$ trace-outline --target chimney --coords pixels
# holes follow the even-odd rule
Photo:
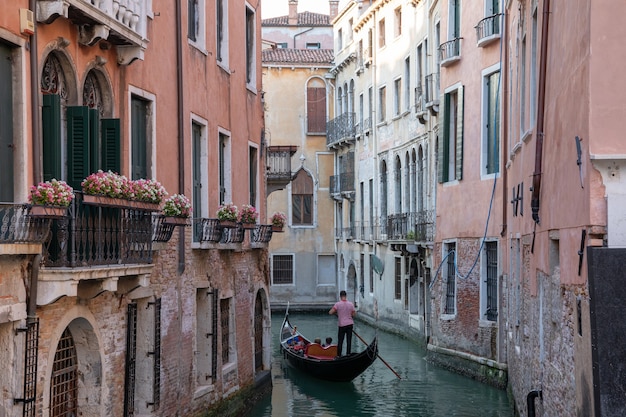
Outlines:
[[[339,0],[329,0],[329,7],[330,11],[329,16],[329,20],[332,21],[338,14],[339,4]]]
[[[297,0],[289,0],[289,7],[288,24],[291,25],[297,25],[298,21],[298,14],[297,10],[298,2]]]

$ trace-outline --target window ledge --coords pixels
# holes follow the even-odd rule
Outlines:
[[[246,83],[246,87],[248,91],[255,95],[259,94],[258,93],[257,89],[256,89],[255,85],[254,85],[250,83]]]
[[[455,320],[456,316],[456,314],[442,314],[440,317],[441,320],[444,321],[450,321]]]
[[[376,125],[377,128],[387,125],[387,121],[386,120],[384,121],[378,122]]]
[[[527,143],[532,137],[532,129],[529,129],[522,134],[521,139],[522,142]]]
[[[191,47],[195,49],[204,55],[207,56],[209,55],[207,50],[206,49],[201,43],[195,42],[188,38],[188,43]]]
[[[492,321],[484,319],[480,319],[479,322],[479,327],[484,328],[497,328],[497,321]]]
[[[228,66],[221,61],[216,61],[218,67],[222,69],[227,75],[231,75],[232,73]]]

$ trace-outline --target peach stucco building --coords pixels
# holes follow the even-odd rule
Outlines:
[[[267,248],[273,232],[265,222],[265,172],[261,86],[261,1],[65,0],[0,0],[0,159],[0,336],[2,372],[0,379],[0,416],[105,416],[139,415],[150,416],[197,415],[250,390],[269,373],[270,355],[269,269]],[[148,179],[159,181],[170,194],[185,194],[194,210],[187,227],[176,226],[160,213],[160,206],[89,196],[81,192],[81,180],[98,170],[119,172],[131,180]],[[77,194],[69,207],[61,213],[40,218],[28,203],[29,186],[55,178],[69,183]],[[252,229],[222,227],[215,215],[219,204],[254,205],[260,213]]]

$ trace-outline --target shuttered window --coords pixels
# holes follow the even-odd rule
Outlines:
[[[13,62],[12,57],[14,49],[5,44],[0,43],[0,80],[4,80],[0,84],[0,117],[0,150],[0,166],[2,166],[2,172],[0,175],[0,201],[13,201],[14,196],[13,183],[14,179],[13,166],[14,153],[10,151],[14,147],[13,130]]]
[[[325,133],[326,129],[326,89],[323,87],[309,87],[307,90],[307,133]]]
[[[441,183],[462,179],[463,163],[463,86],[457,89],[449,92],[444,95],[444,103],[443,140],[439,150],[438,159],[438,182]]]
[[[131,134],[132,162],[131,179],[135,180],[142,178],[147,178],[148,172],[148,132],[147,125],[149,109],[148,110],[149,102],[136,97],[132,97],[131,102]]]
[[[48,181],[54,178],[59,179],[63,178],[62,172],[61,147],[61,100],[59,94],[43,94],[42,113],[43,164],[43,177],[44,181]]]
[[[292,225],[308,225],[312,224],[313,214],[313,183],[312,179],[307,172],[301,169],[296,176],[292,184]]]
[[[90,149],[89,137],[90,133],[89,126],[89,108],[81,106],[79,107],[67,107],[67,114],[68,144],[68,173],[67,182],[75,189],[80,189],[82,180],[87,177],[90,173],[89,167],[90,163],[89,153]]]
[[[103,119],[101,122],[101,154],[102,158],[101,167],[104,172],[109,170],[119,173],[121,168],[120,165],[121,154],[120,145],[120,119]]]

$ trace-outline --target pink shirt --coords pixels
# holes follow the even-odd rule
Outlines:
[[[352,313],[355,309],[353,304],[349,301],[345,300],[346,301],[340,300],[332,307],[336,310],[338,318],[338,326],[341,327],[354,324]]]

